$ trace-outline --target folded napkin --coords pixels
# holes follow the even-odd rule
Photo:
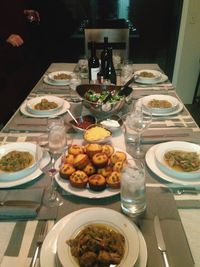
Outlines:
[[[47,129],[47,118],[30,118],[22,117],[21,115],[17,115],[14,120],[10,122],[8,128],[10,129],[8,130],[23,131],[41,132],[45,132]]]
[[[37,215],[41,205],[44,190],[40,188],[35,188],[37,189],[26,189],[6,190],[0,191],[0,219],[6,219],[4,220],[13,219],[20,219],[35,218]]]

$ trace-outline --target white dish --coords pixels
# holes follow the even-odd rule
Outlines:
[[[166,116],[166,113],[172,112],[176,109],[178,108],[179,102],[177,98],[167,95],[150,95],[146,96],[141,99],[143,107],[148,111],[152,111],[150,112],[158,114],[163,114],[163,112]],[[149,102],[153,100],[160,100],[169,101],[167,102],[171,103],[171,107],[165,108],[153,108],[148,106]]]
[[[161,76],[161,72],[159,71],[153,70],[143,69],[145,70],[141,70],[134,72],[134,74],[135,78],[142,82],[144,81],[144,82],[148,81],[146,82],[151,82],[157,80],[158,78],[159,80]],[[142,76],[142,73],[151,74],[151,77],[148,77]]]
[[[81,189],[77,188],[71,186],[69,181],[60,177],[59,173],[58,172],[55,176],[56,181],[62,189],[66,190],[65,191],[77,196],[87,198],[97,199],[98,198],[105,198],[113,196],[119,194],[120,190],[119,189],[115,189],[107,188],[104,190],[99,192],[91,190],[87,186],[85,189]],[[58,171],[61,163],[61,158],[60,158],[56,161],[55,166],[55,167]],[[127,156],[127,159],[132,159],[131,155],[125,152]],[[115,148],[115,151],[122,151],[121,149]]]
[[[17,180],[22,178],[32,173],[37,169],[36,150],[36,145],[32,143],[26,142],[14,142],[16,143],[11,143],[0,146],[0,158],[12,151],[15,151],[28,152],[32,155],[33,159],[33,163],[28,167],[24,169],[18,171],[12,172],[8,172],[0,170],[0,181],[4,181],[4,182]],[[39,156],[41,159],[42,155],[42,150],[40,150],[39,152],[40,154]]]
[[[152,112],[152,116],[162,117],[163,116],[170,116],[175,115],[181,112],[184,106],[181,102],[178,102],[178,104],[174,110],[170,112],[160,113]],[[150,112],[144,108],[143,111],[146,115],[147,114]]]
[[[164,74],[161,73],[161,76],[159,78],[152,80],[146,80],[138,78],[138,76],[135,76],[135,81],[136,83],[145,84],[155,84],[162,83],[168,80],[168,76]]]
[[[181,151],[192,152],[196,152],[199,156],[200,154],[200,146],[196,144],[191,143],[182,141],[171,141],[169,142],[163,143],[158,146],[155,150],[155,158],[158,166],[162,171],[168,175],[172,176],[176,178],[185,179],[196,179],[200,178],[200,169],[196,171],[189,172],[185,172],[177,171],[172,168],[170,168],[167,164],[164,159],[164,154],[168,152],[169,151],[176,150]]]
[[[59,85],[67,85],[69,84],[71,79],[72,79],[73,73],[68,71],[54,71],[56,72],[52,72],[47,75],[47,77],[48,81],[49,81],[54,84]],[[66,79],[57,79],[54,77],[61,74],[67,75],[70,77]]]
[[[0,181],[0,188],[10,188],[18,186],[29,182],[34,180],[42,174],[42,171],[40,169],[36,168],[37,169],[30,174],[20,179],[12,181]],[[48,152],[45,152],[42,161],[42,166],[45,167],[50,161],[50,156]]]
[[[60,267],[60,266],[56,264],[56,262],[57,240],[60,233],[65,226],[71,218],[73,218],[79,214],[83,210],[80,210],[73,212],[68,215],[64,217],[55,224],[51,230],[47,235],[44,241],[41,249],[40,258],[40,263],[41,267],[47,267],[45,266],[52,267]],[[147,261],[147,249],[145,241],[143,236],[139,229],[135,226],[136,230],[138,234],[139,242],[139,252],[138,259],[134,266],[135,267],[146,267]]]
[[[199,180],[195,179],[194,180],[190,179],[183,179],[185,180],[178,179],[169,175],[165,174],[162,170],[160,170],[156,163],[155,156],[155,150],[159,144],[151,147],[147,152],[145,158],[147,165],[151,171],[155,174],[161,179],[165,181],[170,182],[176,184],[180,184],[184,186],[191,185],[195,186],[196,185],[200,185],[200,178]]]
[[[102,224],[107,225],[119,232],[124,236],[125,240],[125,252],[120,264],[117,266],[121,266],[132,267],[136,263],[139,253],[139,240],[137,231],[134,224],[126,217],[122,214],[116,211],[110,209],[104,208],[100,208],[96,207],[92,208],[83,209],[78,213],[75,219],[72,217],[65,226],[60,233],[58,237],[57,246],[57,252],[58,258],[60,262],[62,267],[74,266],[78,267],[79,266],[75,260],[75,258],[71,255],[71,251],[70,246],[66,244],[66,240],[68,240],[75,237],[80,230],[84,229],[87,225],[94,224]]]
[[[26,102],[25,102],[20,106],[20,110],[25,116],[32,117],[42,117],[40,118],[49,117],[53,117],[61,115],[67,112],[70,107],[70,105],[68,101],[64,100],[63,105],[61,108],[61,109],[54,113],[50,115],[42,115],[34,114],[30,113],[27,109]]]
[[[27,101],[27,108],[28,112],[33,113],[31,114],[42,115],[49,115],[53,114],[57,112],[62,108],[64,101],[62,98],[50,95],[43,95],[45,96],[36,97],[31,99]],[[45,99],[49,102],[53,102],[57,104],[57,107],[52,109],[44,110],[35,109],[35,105],[40,103],[40,102]]]

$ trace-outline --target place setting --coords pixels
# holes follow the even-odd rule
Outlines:
[[[57,71],[51,72],[46,75],[44,75],[44,82],[49,85],[58,86],[65,86],[69,85],[71,80],[73,77],[73,72],[61,70],[59,71]]]

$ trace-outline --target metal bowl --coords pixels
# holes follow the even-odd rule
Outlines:
[[[105,103],[101,103],[93,102],[90,101],[85,98],[85,95],[88,90],[92,90],[98,93],[100,93],[103,91],[110,92],[115,94],[120,90],[121,86],[109,85],[105,85],[87,84],[84,84],[77,86],[76,91],[83,101],[83,105],[90,110],[91,113],[95,116],[99,118],[104,118],[109,117],[114,114],[117,114],[123,107],[125,103],[125,97],[120,100],[113,103],[108,103],[109,101]]]

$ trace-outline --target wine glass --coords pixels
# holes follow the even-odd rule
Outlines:
[[[136,105],[132,111],[127,115],[126,120],[127,125],[130,129],[134,130],[137,134],[137,136],[135,140],[135,152],[134,154],[135,158],[143,158],[145,153],[144,152],[141,147],[141,137],[144,132],[150,125],[152,121],[152,116],[151,112],[147,113],[144,113],[141,105]]]

